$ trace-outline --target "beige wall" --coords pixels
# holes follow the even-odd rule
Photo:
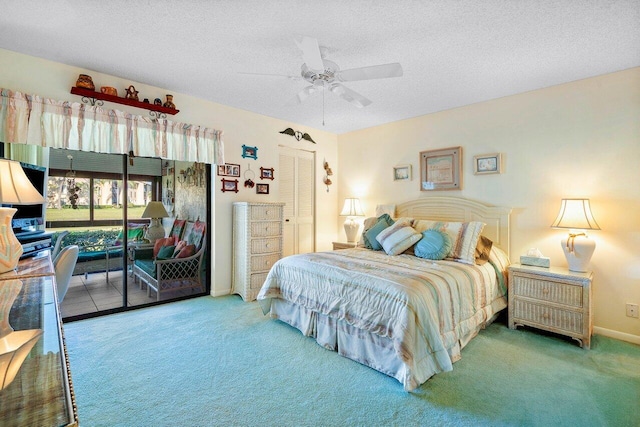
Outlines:
[[[339,136],[340,176],[338,182],[340,200],[349,195],[360,196],[367,214],[373,216],[376,204],[397,203],[432,195],[463,196],[496,205],[512,207],[511,257],[514,262],[531,247],[537,247],[551,259],[552,265],[567,266],[559,241],[566,232],[549,228],[557,214],[561,198],[590,197],[593,213],[602,230],[588,233],[598,243],[591,264],[594,274],[594,312],[596,331],[640,343],[640,320],[625,316],[625,303],[640,303],[640,67],[625,71],[410,119]],[[460,146],[463,150],[463,187],[462,191],[419,192],[419,151]],[[473,174],[473,155],[502,152],[504,163],[504,174],[477,176]],[[413,167],[413,181],[392,181],[392,166],[410,163]]]
[[[331,164],[337,163],[337,135],[320,130],[307,128],[291,123],[210,102],[194,97],[89,70],[69,66],[0,49],[0,87],[60,100],[80,102],[80,97],[70,94],[70,88],[74,86],[80,72],[91,75],[96,86],[112,86],[117,88],[121,97],[125,88],[133,84],[139,92],[140,98],[160,98],[164,100],[167,93],[174,94],[174,102],[181,113],[168,119],[218,129],[224,131],[226,162],[240,164],[243,174],[249,162],[251,169],[258,172],[255,181],[259,182],[259,167],[274,167],[276,180],[271,183],[269,195],[256,195],[255,189],[246,189],[241,185],[245,178],[240,178],[239,193],[221,193],[220,177],[214,174],[211,185],[212,197],[215,202],[211,231],[212,239],[209,243],[213,249],[212,294],[220,295],[229,293],[231,284],[231,204],[235,201],[278,201],[278,146],[282,145],[316,152],[316,218],[317,250],[331,249],[331,242],[336,238],[337,220],[337,194],[334,187],[328,194],[322,180],[324,173],[322,163],[325,158]],[[318,144],[298,140],[290,136],[278,134],[288,127],[309,133]],[[258,147],[258,160],[242,159],[242,144]],[[106,103],[102,108],[123,110],[146,116],[147,111],[118,104]],[[215,86],[215,76],[210,83]],[[336,178],[340,175],[336,169]]]

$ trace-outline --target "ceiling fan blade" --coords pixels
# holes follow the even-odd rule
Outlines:
[[[401,64],[397,63],[389,63],[380,65],[370,66],[344,70],[339,71],[336,75],[336,78],[340,81],[354,81],[385,78],[398,77],[402,76],[403,72]]]
[[[305,101],[308,97],[313,95],[318,92],[318,88],[314,86],[308,86],[306,87],[305,87],[299,92],[296,95],[290,102],[287,102],[287,105],[292,105],[300,104]]]
[[[330,91],[345,100],[355,105],[356,107],[361,108],[371,104],[372,101],[359,94],[339,83],[335,83],[330,87]]]
[[[287,78],[293,80],[301,80],[302,78],[301,76],[287,75],[278,74],[260,73],[242,72],[238,72],[238,74],[247,75],[263,76],[274,77],[282,77]]]
[[[299,49],[301,49],[303,53],[303,59],[307,66],[313,70],[318,71],[324,71],[324,65],[320,51],[317,39],[305,36],[303,36],[301,40],[296,39],[295,41]]]

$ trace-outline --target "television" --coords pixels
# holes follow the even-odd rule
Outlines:
[[[45,204],[35,204],[33,205],[3,205],[12,207],[18,210],[13,216],[12,227],[16,235],[21,232],[25,232],[36,231],[37,227],[44,224]],[[40,194],[45,195],[47,169],[44,167],[20,162],[25,173],[28,178]]]

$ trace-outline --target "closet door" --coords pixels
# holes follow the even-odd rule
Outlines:
[[[284,209],[283,248],[283,256],[315,251],[315,188],[314,184],[315,168],[315,153],[286,147],[279,147],[280,193],[280,200],[285,203]]]

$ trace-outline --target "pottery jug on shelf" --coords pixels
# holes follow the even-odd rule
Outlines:
[[[166,101],[163,105],[163,107],[165,107],[175,109],[176,107],[174,103],[173,102],[173,95],[166,94]]]
[[[76,83],[76,87],[77,87],[94,91],[95,90],[95,86],[92,80],[91,76],[84,74],[80,74],[78,78]]]

